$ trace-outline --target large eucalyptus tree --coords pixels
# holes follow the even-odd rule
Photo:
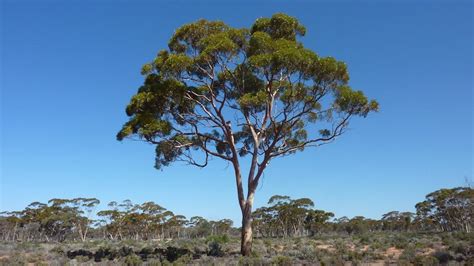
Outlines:
[[[284,14],[276,14],[269,18],[260,18],[248,29],[233,28],[220,21],[201,20],[181,26],[170,39],[167,50],[161,50],[153,61],[143,66],[142,73],[145,77],[144,83],[132,98],[126,109],[129,119],[117,135],[118,140],[133,136],[156,145],[156,169],[177,161],[182,161],[200,167],[205,167],[212,156],[231,163],[234,171],[239,205],[242,212],[242,240],[241,251],[243,255],[250,255],[252,239],[251,216],[255,191],[261,177],[270,161],[277,157],[284,156],[304,149],[329,143],[346,131],[350,119],[355,116],[365,117],[370,112],[379,109],[376,101],[367,99],[363,92],[354,90],[348,86],[349,77],[346,64],[331,57],[320,57],[314,52],[305,48],[299,40],[306,32],[305,27],[294,18]],[[248,163],[248,173],[244,174],[241,167],[243,163]],[[241,160],[245,156],[249,156],[249,160]],[[244,183],[248,188],[244,193]]]

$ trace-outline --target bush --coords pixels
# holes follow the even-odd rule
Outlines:
[[[111,258],[110,257],[112,253],[109,248],[105,248],[101,247],[95,252],[94,256],[94,260],[95,262],[99,262],[103,259],[107,257]]]
[[[193,258],[191,254],[188,254],[184,255],[180,257],[175,261],[174,261],[173,265],[187,265],[191,262]]]
[[[18,244],[17,243],[16,250],[18,251],[23,250],[21,251],[29,252],[33,252],[37,251],[41,248],[39,243],[26,242],[22,242]]]
[[[441,264],[445,264],[449,262],[449,260],[452,260],[453,258],[448,252],[442,251],[436,251],[433,255]]]
[[[409,242],[407,238],[403,236],[399,235],[397,235],[392,241],[392,245],[398,249],[404,249],[408,246]]]
[[[129,247],[125,246],[121,248],[120,248],[118,252],[120,257],[125,257],[129,255],[134,254],[133,249]]]
[[[208,256],[220,257],[224,256],[224,253],[221,246],[218,242],[214,242],[214,241],[209,243],[209,247],[208,252],[207,251]]]
[[[422,259],[422,265],[425,266],[435,266],[439,265],[439,263],[438,259],[432,256],[427,256]]]
[[[247,257],[241,256],[239,259],[238,265],[247,266],[253,266],[266,265],[262,259],[258,257]]]
[[[414,247],[410,246],[406,248],[405,248],[401,254],[400,256],[400,260],[405,260],[410,262],[414,262],[416,257],[416,251]]]
[[[345,264],[345,262],[343,258],[339,256],[332,256],[327,260],[323,262],[321,262],[321,265],[327,265],[340,266],[344,266]]]
[[[86,256],[78,255],[80,256],[76,256],[75,258],[79,263],[80,261],[80,263],[89,261],[91,259],[87,256]]]
[[[317,259],[317,252],[313,245],[306,245],[301,247],[300,246],[298,256],[300,259],[312,261],[316,261]]]
[[[150,247],[145,247],[143,248],[136,254],[142,258],[142,260],[146,260],[151,257],[153,257],[155,256],[154,251],[155,250]],[[97,255],[97,252],[96,253]]]
[[[290,257],[282,256],[277,256],[272,259],[272,264],[274,265],[278,265],[285,266],[292,265],[292,261]]]
[[[50,248],[50,252],[55,253],[61,255],[65,255],[66,252],[65,251],[62,246],[58,245],[56,246],[51,249]]]
[[[416,256],[413,262],[414,265],[425,266],[435,266],[439,265],[439,264],[438,260],[434,257],[430,256]]]
[[[405,259],[401,259],[397,262],[397,266],[412,266],[413,264],[409,261]]]
[[[474,256],[472,257],[467,260],[465,265],[474,265]]]
[[[364,234],[360,236],[360,243],[364,245],[370,244],[371,243],[371,239],[370,238],[367,234]]]
[[[187,254],[191,252],[190,251],[186,249],[183,249],[169,246],[166,250],[166,259],[171,262],[173,262],[175,261],[182,256]]]
[[[93,256],[93,253],[87,250],[81,249],[78,250],[68,251],[66,254],[68,258],[73,259],[79,256],[86,257],[88,257],[90,260]]]
[[[264,239],[266,240],[263,240],[264,245],[268,248],[271,248],[272,246],[272,242],[268,239]]]
[[[140,257],[135,254],[131,254],[127,256],[126,256],[124,260],[124,263],[128,266],[137,266],[142,264],[143,263]]]
[[[215,242],[220,244],[224,244],[229,242],[229,238],[227,234],[226,236],[225,234],[223,235],[212,235],[206,238],[206,243]]]
[[[458,241],[460,242],[453,243],[453,245],[449,247],[449,250],[453,251],[456,254],[461,254],[465,256],[468,256],[470,252],[471,247],[468,243],[463,241]]]
[[[147,261],[146,265],[149,266],[162,266],[162,262],[160,260],[156,259],[152,259],[148,261]]]

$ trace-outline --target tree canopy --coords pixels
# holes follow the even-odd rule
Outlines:
[[[242,254],[251,255],[251,214],[255,190],[264,171],[272,159],[301,151],[307,147],[323,145],[332,141],[345,132],[351,117],[358,116],[364,117],[379,108],[378,103],[367,98],[362,91],[352,89],[348,84],[349,76],[346,64],[331,57],[323,57],[305,47],[299,39],[305,35],[306,29],[296,18],[280,13],[268,18],[260,18],[249,28],[234,28],[221,21],[200,20],[178,28],[168,43],[168,49],[160,51],[152,61],[144,65],[141,72],[145,77],[144,83],[130,101],[126,109],[129,118],[117,135],[118,140],[133,136],[156,145],[155,167],[159,169],[179,160],[198,167],[206,167],[210,157],[217,157],[232,164],[235,175],[239,205],[243,215]],[[247,197],[244,192],[240,157],[251,156],[247,180]]]
[[[280,155],[285,155],[312,146],[326,143],[343,133],[351,116],[365,116],[370,112],[378,109],[377,101],[370,100],[361,92],[348,86],[349,76],[346,64],[331,57],[323,57],[306,48],[298,39],[306,34],[306,29],[295,18],[282,14],[276,14],[270,18],[259,18],[250,29],[235,29],[219,21],[200,20],[180,27],[168,42],[169,49],[160,51],[153,61],[143,66],[142,71],[145,81],[125,110],[130,118],[117,135],[118,140],[134,135],[156,145],[156,167],[160,168],[176,161],[184,161],[199,166],[205,166],[210,155],[231,161],[234,156],[244,156],[249,154],[257,158],[262,157],[262,163]],[[203,162],[197,161],[194,151],[204,152]],[[228,137],[232,131],[233,138]]]

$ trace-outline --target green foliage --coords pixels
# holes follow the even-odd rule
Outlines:
[[[413,262],[414,265],[427,266],[435,266],[439,265],[439,262],[437,258],[430,256],[416,256]]]
[[[90,261],[90,257],[86,256],[76,256],[75,259],[77,261],[80,263],[82,263]]]
[[[265,32],[274,39],[281,39],[295,40],[297,36],[304,36],[306,32],[305,27],[298,22],[295,18],[282,13],[278,13],[269,18],[263,18],[257,19],[251,29],[251,33],[260,32]]]
[[[134,254],[127,255],[124,260],[124,263],[128,266],[135,266],[142,265],[143,263],[140,257],[133,253]]]
[[[448,252],[442,251],[437,251],[433,254],[433,258],[434,257],[438,260],[440,264],[445,264],[451,260],[452,260],[453,257]]]
[[[325,224],[334,214],[318,210],[313,210],[314,203],[311,199],[305,198],[296,199],[294,200],[287,196],[274,195],[269,199],[268,204],[272,204],[268,207],[263,207],[259,208],[253,212],[253,223],[256,231],[263,235],[278,235],[283,236],[300,234],[305,230],[313,230],[312,234],[327,224]]]
[[[378,110],[378,103],[373,100],[369,102],[367,98],[364,95],[362,91],[354,91],[350,88],[346,86],[341,86],[337,88],[337,97],[335,103],[337,109],[341,111],[346,111],[355,114],[365,116],[371,111]]]
[[[316,238],[301,237],[276,238],[274,237],[254,240],[253,244],[255,252],[254,257],[242,257],[236,256],[239,244],[230,239],[221,250],[219,256],[207,255],[208,250],[205,244],[205,239],[185,239],[169,242],[166,247],[159,248],[164,242],[157,243],[146,241],[95,241],[88,244],[86,249],[79,249],[87,245],[78,242],[60,243],[40,243],[26,245],[18,243],[0,243],[0,264],[11,265],[23,265],[31,262],[37,265],[65,265],[77,263],[92,264],[97,264],[160,265],[311,265],[346,265],[350,263],[354,265],[375,263],[385,260],[389,265],[472,265],[472,254],[463,255],[464,248],[459,248],[460,243],[468,244],[464,238],[470,235],[449,233],[428,233],[386,232],[368,232],[364,234],[369,246],[359,245],[361,236],[348,236],[343,233],[330,233],[321,235]],[[402,235],[408,239],[409,245],[403,249],[397,249],[392,245],[379,245],[380,243],[391,242],[393,236]],[[446,240],[448,235],[453,246],[445,246],[441,240],[442,235]],[[387,247],[402,253],[400,257],[387,253]],[[204,244],[204,253],[195,250]],[[434,253],[428,252],[427,248],[431,243]],[[55,251],[63,249],[64,253]],[[74,257],[66,258],[73,253]]]
[[[409,242],[408,238],[402,235],[396,235],[392,241],[392,245],[397,248],[400,249],[406,249],[408,247],[409,243]]]
[[[243,256],[239,257],[238,265],[245,266],[255,266],[264,265],[264,260],[263,262],[262,258],[254,256],[246,257],[247,256]]]
[[[202,247],[199,253],[206,254],[209,242],[216,242],[222,245],[238,240],[239,231],[229,219],[210,221],[198,216],[188,218],[178,215],[153,202],[135,204],[128,200],[109,203],[107,208],[95,213],[94,208],[99,201],[95,199],[50,199],[49,204],[33,202],[23,210],[0,213],[0,239],[9,242],[20,241],[16,249],[26,252],[37,249],[39,244],[31,241],[62,242],[65,246],[69,241],[82,240],[80,232],[90,232],[81,247],[86,249],[103,247],[108,248],[107,240],[121,241],[127,245],[139,249],[144,248],[139,240],[160,240],[164,238],[183,239],[187,238],[200,239]],[[454,219],[454,217],[469,217],[473,205],[469,197],[472,190],[465,188],[455,190],[447,189],[442,191],[463,191],[454,193],[439,201],[429,214],[437,219],[444,219],[443,227],[426,218],[426,214],[392,211],[383,215],[379,221],[358,216],[352,218],[342,217],[333,220],[333,213],[314,208],[314,202],[308,198],[294,199],[287,196],[276,195],[270,198],[268,206],[259,208],[253,212],[253,223],[254,235],[258,237],[279,237],[310,236],[315,239],[324,239],[328,233],[346,234],[357,239],[358,245],[369,245],[377,249],[385,249],[392,247],[403,249],[411,245],[416,249],[428,248],[437,249],[436,242],[442,243],[454,257],[468,258],[474,254],[474,232],[467,233],[471,219]],[[433,239],[427,239],[416,234],[431,229],[428,233],[449,231],[433,235]],[[50,252],[61,254],[67,250],[59,246]],[[394,232],[382,238],[373,233]],[[275,248],[270,243],[266,243],[266,249],[271,250]],[[92,220],[90,216],[96,216],[98,220]],[[189,244],[185,241],[180,246]],[[438,193],[430,193],[431,197]]]
[[[213,242],[221,244],[224,244],[229,242],[229,236],[227,235],[211,235],[206,238],[206,242],[208,243]]]
[[[209,241],[208,248],[209,246],[207,254],[210,256],[220,257],[224,255],[224,250],[223,252],[222,247],[220,243],[215,241],[211,241],[210,243]]]
[[[174,260],[173,265],[187,265],[191,263],[189,262],[191,262],[193,258],[191,254],[186,254],[182,256],[180,256],[175,262]]]
[[[416,249],[412,246],[408,246],[404,248],[402,254],[400,255],[400,259],[405,260],[410,262],[414,262],[416,257]]]
[[[300,246],[298,256],[299,259],[310,261],[312,262],[317,261],[317,257],[318,253],[314,247],[315,246],[309,245],[305,243],[305,244]]]
[[[227,235],[211,235],[206,238],[206,243],[208,243],[208,248],[207,255],[217,257],[221,257],[225,255],[225,254],[223,250],[222,245],[229,242],[229,236]]]
[[[439,227],[444,231],[449,231],[460,230],[468,232],[472,230],[474,223],[474,208],[471,207],[474,203],[474,189],[467,187],[456,187],[458,188],[446,189],[441,189],[428,194],[425,201],[416,204],[417,216],[416,222],[421,223],[426,229],[430,229],[434,227]]]
[[[272,259],[272,265],[287,266],[293,265],[292,260],[290,257],[282,256],[277,256]]]
[[[295,18],[278,12],[270,18],[260,18],[249,28],[236,29],[220,21],[210,21],[203,19],[182,26],[175,31],[168,44],[168,50],[161,50],[153,60],[142,67],[141,72],[144,76],[144,82],[125,109],[129,118],[117,135],[119,142],[128,137],[135,137],[155,145],[155,166],[158,170],[177,161],[200,167],[207,167],[210,157],[216,157],[232,163],[237,181],[239,202],[241,209],[251,208],[253,194],[267,166],[272,159],[302,151],[307,147],[314,147],[329,143],[344,133],[351,118],[355,116],[365,117],[371,112],[378,111],[379,107],[375,100],[369,100],[361,90],[353,90],[348,84],[349,76],[345,63],[330,57],[321,57],[313,51],[304,47],[300,40],[306,33],[305,27]],[[252,154],[249,169],[247,201],[244,198],[240,157]],[[251,223],[249,212],[244,217],[244,224]],[[242,252],[249,254],[250,248],[243,248]],[[298,220],[305,215],[298,213]],[[308,207],[301,201],[302,208]],[[289,233],[286,227],[283,234]],[[200,229],[206,228],[204,223]]]
[[[161,168],[175,161],[185,161],[193,165],[205,167],[209,156],[213,156],[228,160],[236,155],[244,156],[256,148],[269,159],[275,157],[296,152],[311,144],[328,142],[343,133],[351,116],[365,116],[370,112],[379,110],[377,102],[366,98],[362,92],[353,90],[348,85],[349,75],[345,64],[331,57],[321,57],[307,48],[298,40],[306,34],[306,28],[295,18],[279,12],[270,18],[260,18],[249,28],[236,29],[220,21],[201,20],[184,25],[177,29],[169,41],[167,50],[161,50],[153,60],[143,66],[141,72],[145,77],[144,83],[131,99],[125,111],[130,118],[116,136],[118,140],[134,136],[156,145],[156,167]],[[202,152],[206,155],[203,163],[197,162],[195,152]],[[241,128],[228,127],[227,123],[232,121],[237,126],[241,120],[247,122]],[[308,124],[317,123],[322,128],[309,130]],[[331,122],[335,125],[331,130],[327,129]],[[268,117],[260,122],[257,117]],[[235,141],[229,141],[232,134]]]

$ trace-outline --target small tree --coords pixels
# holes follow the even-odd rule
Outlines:
[[[276,14],[270,18],[257,19],[250,29],[235,29],[219,21],[201,20],[178,28],[169,41],[169,49],[160,51],[153,61],[143,66],[142,73],[145,77],[145,83],[132,98],[126,109],[129,119],[117,135],[118,141],[133,135],[156,146],[155,166],[159,169],[173,162],[182,161],[200,167],[205,167],[210,157],[217,157],[232,164],[234,172],[239,205],[242,212],[242,240],[241,251],[243,255],[250,255],[252,242],[251,215],[255,191],[261,177],[272,159],[301,151],[307,147],[319,146],[331,142],[346,131],[350,117],[359,116],[365,117],[369,112],[378,110],[377,102],[368,100],[361,91],[355,91],[348,86],[349,77],[345,63],[330,57],[320,57],[297,40],[306,33],[305,27],[294,18],[283,14]],[[241,159],[244,155],[250,157],[246,183],[247,191],[245,195]]]

